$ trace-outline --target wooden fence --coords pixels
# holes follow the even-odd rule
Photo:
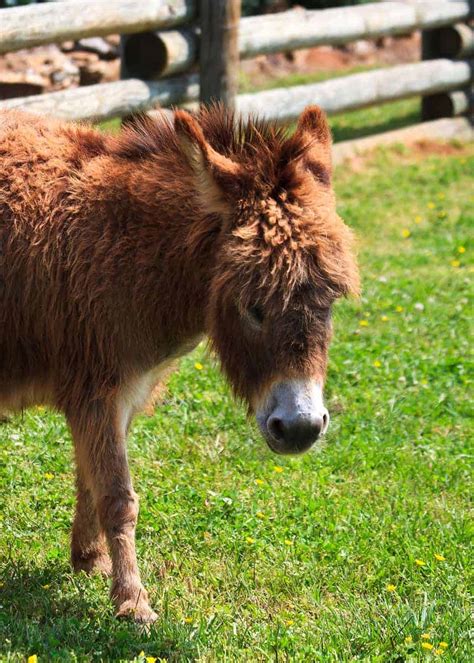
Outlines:
[[[0,53],[50,43],[114,33],[122,34],[122,80],[35,96],[0,101],[0,108],[22,108],[71,120],[102,120],[152,108],[199,101],[222,100],[243,114],[257,113],[279,121],[293,120],[307,104],[318,103],[330,114],[414,96],[423,96],[423,119],[471,114],[472,96],[474,41],[472,25],[472,0],[411,0],[377,3],[326,10],[292,10],[277,14],[240,18],[240,0],[151,0],[140,2],[129,0],[102,1],[84,0],[79,4],[70,1],[56,2],[0,10]],[[341,44],[356,40],[408,33],[416,29],[423,30],[423,61],[346,76],[318,83],[237,95],[238,59],[320,45]]]

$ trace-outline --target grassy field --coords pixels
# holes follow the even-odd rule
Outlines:
[[[473,648],[469,641],[473,558],[468,504],[472,494],[472,389],[469,373],[472,254],[474,148],[450,148],[446,154],[414,154],[402,149],[383,151],[357,165],[357,172],[341,167],[335,174],[341,215],[359,232],[363,299],[338,303],[326,398],[333,420],[324,448],[295,459],[272,456],[241,407],[233,402],[214,362],[202,347],[182,361],[180,370],[172,377],[166,401],[153,417],[139,417],[130,439],[131,465],[141,503],[137,545],[144,579],[161,617],[149,633],[113,618],[105,579],[71,575],[68,563],[68,542],[74,499],[71,441],[63,417],[41,409],[27,411],[0,427],[0,661],[22,661],[35,654],[39,660],[210,661],[431,661],[473,661]]]

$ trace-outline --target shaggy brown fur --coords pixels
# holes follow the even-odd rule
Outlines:
[[[127,464],[125,436],[134,413],[144,404],[167,362],[191,348],[204,333],[208,335],[237,394],[253,408],[277,376],[317,376],[323,381],[330,333],[329,310],[334,298],[358,290],[357,270],[350,249],[351,235],[337,215],[331,186],[330,135],[324,116],[317,108],[306,109],[292,138],[264,121],[237,122],[231,114],[216,106],[193,117],[177,110],[174,125],[144,118],[117,137],[105,136],[91,129],[49,121],[18,112],[0,113],[0,410],[7,411],[43,402],[65,412],[74,438],[77,466],[77,506],[72,537],[72,562],[75,569],[113,571],[112,595],[120,616],[133,613],[138,621],[152,621],[156,616],[148,604],[135,559],[134,536],[138,507]]]

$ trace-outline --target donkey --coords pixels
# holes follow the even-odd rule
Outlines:
[[[323,112],[315,106],[304,110],[293,135],[260,119],[240,120],[218,105],[193,115],[177,109],[173,121],[142,118],[115,136],[14,111],[0,113],[0,411],[11,411],[42,403],[65,413],[73,437],[77,470],[77,503],[72,531],[71,558],[73,569],[112,575],[111,594],[118,616],[130,616],[140,623],[156,620],[137,568],[135,545],[138,500],[131,484],[125,440],[133,416],[142,408],[167,365],[207,336],[237,396],[248,404],[269,447],[277,453],[300,453],[309,448],[328,426],[329,417],[322,398],[331,330],[330,310],[335,298],[358,291],[358,276],[350,231],[337,215],[331,181],[331,135]]]

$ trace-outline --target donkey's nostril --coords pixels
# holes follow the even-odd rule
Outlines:
[[[277,441],[284,441],[284,426],[283,422],[280,418],[276,417],[270,417],[267,424],[267,427],[272,437]]]
[[[271,415],[267,422],[267,428],[270,435],[279,445],[283,445],[288,452],[295,452],[302,451],[310,447],[326,429],[328,422],[328,417],[325,413],[320,416],[314,417],[292,417],[287,419],[273,415]]]
[[[328,413],[327,410],[323,413],[322,418],[322,427],[321,434],[324,435],[328,429],[330,418]]]

